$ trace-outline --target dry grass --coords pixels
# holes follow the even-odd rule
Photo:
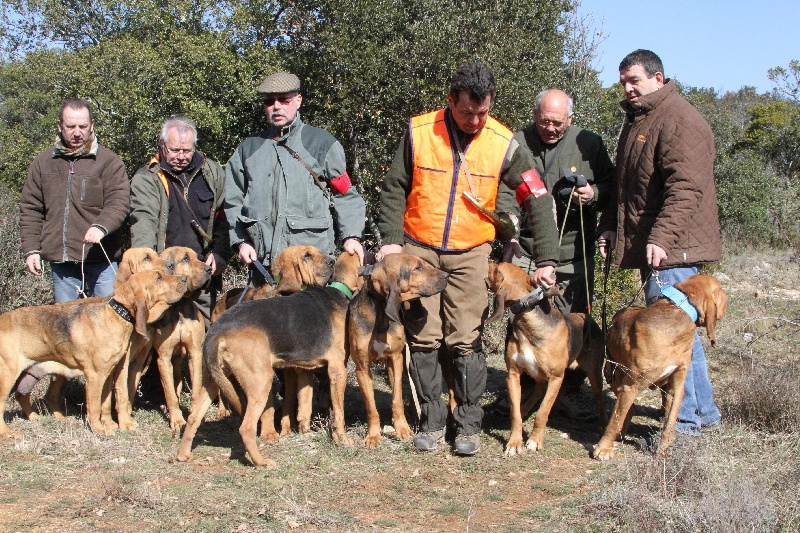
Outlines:
[[[552,413],[543,451],[509,459],[502,454],[509,432],[508,417],[493,411],[485,417],[481,453],[471,458],[457,458],[446,449],[433,454],[415,453],[410,444],[386,437],[377,450],[360,445],[367,429],[361,396],[353,379],[348,383],[345,408],[348,434],[357,444],[350,448],[333,446],[320,419],[315,434],[288,437],[265,447],[265,454],[279,464],[272,470],[255,470],[246,459],[238,432],[238,418],[215,420],[213,409],[197,434],[193,461],[185,464],[172,461],[178,445],[161,410],[136,407],[139,432],[95,437],[83,424],[83,387],[71,383],[64,398],[69,417],[64,423],[47,416],[33,423],[22,419],[13,398],[7,402],[5,417],[18,437],[0,442],[0,530],[5,531],[343,531],[707,531],[795,531],[800,529],[798,414],[798,329],[800,276],[796,264],[786,264],[789,254],[728,247],[727,258],[716,271],[730,295],[729,314],[717,328],[718,348],[708,350],[710,371],[725,418],[722,428],[699,439],[679,439],[670,458],[661,461],[652,455],[658,427],[659,394],[651,391],[640,397],[628,440],[617,447],[617,460],[602,464],[589,459],[589,449],[599,438],[595,419],[571,419],[558,409]],[[21,270],[22,259],[11,254],[1,261],[3,307],[48,301],[47,280],[34,279]],[[494,326],[486,329],[489,376],[484,405],[504,395],[503,326]],[[610,313],[631,298],[631,276],[617,276]],[[377,400],[384,424],[388,424],[390,393],[379,369]],[[0,237],[7,250],[18,250],[5,202]],[[578,402],[591,411],[591,396],[584,386]],[[231,284],[241,285],[242,272],[232,270]],[[33,394],[41,397],[45,384],[39,384]]]

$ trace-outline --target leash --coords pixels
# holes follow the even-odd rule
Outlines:
[[[407,343],[404,343],[405,365],[406,371],[409,381],[414,405],[417,416],[417,420],[420,421],[421,419],[421,405],[417,393],[415,384],[410,371],[411,359],[411,354],[410,349]]]
[[[80,260],[81,278],[81,286],[75,286],[77,294],[82,298],[89,298],[85,291],[86,285],[84,266],[84,260]],[[95,244],[97,244],[103,252],[104,256],[111,267],[116,277],[117,271],[114,267],[112,262],[109,257],[101,242]],[[86,257],[86,251],[85,251],[87,243],[83,241],[82,252],[82,257]]]
[[[260,272],[269,286],[275,287],[277,283],[262,263],[257,258],[250,264],[253,266]],[[242,301],[252,283],[253,272],[252,268],[249,268],[246,284],[244,290],[237,301],[237,304]]]

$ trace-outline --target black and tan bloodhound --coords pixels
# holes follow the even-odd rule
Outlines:
[[[310,287],[303,291],[283,297],[239,303],[221,315],[210,328],[203,347],[203,379],[197,400],[194,404],[177,453],[177,461],[190,460],[193,439],[213,397],[220,390],[235,411],[244,415],[239,431],[251,460],[255,466],[275,466],[275,462],[262,457],[256,442],[257,424],[261,418],[262,428],[273,426],[274,414],[271,392],[275,368],[295,368],[306,370],[327,367],[333,409],[332,436],[337,443],[349,445],[353,442],[345,435],[343,406],[346,381],[346,318],[350,294],[357,289],[359,257],[343,253],[337,261],[332,281],[327,287]],[[231,379],[238,384],[247,399],[245,410]],[[299,401],[301,409],[307,403]]]
[[[402,393],[402,380],[404,365],[405,332],[401,320],[401,309],[403,302],[440,293],[447,285],[448,274],[434,267],[417,257],[405,254],[390,254],[373,266],[365,281],[363,289],[352,299],[348,321],[348,332],[350,347],[350,356],[356,365],[356,375],[367,413],[368,426],[364,444],[369,447],[379,446],[381,435],[380,420],[374,397],[374,385],[371,367],[375,362],[383,362],[386,366],[392,389],[392,419],[396,438],[403,440],[411,438],[413,434],[405,417]]]
[[[727,307],[727,295],[715,277],[699,274],[673,285],[694,308],[697,314],[696,322],[671,299],[661,298],[648,307],[629,307],[616,313],[608,330],[607,341],[608,359],[606,371],[610,378],[611,388],[617,397],[616,405],[604,434],[593,450],[593,457],[599,460],[610,460],[613,456],[613,443],[621,435],[625,435],[633,413],[632,406],[637,396],[647,388],[660,387],[664,392],[664,419],[661,438],[656,454],[663,457],[674,440],[676,422],[684,393],[685,378],[692,359],[692,349],[696,327],[705,326],[712,346],[716,343],[715,329],[718,320],[724,317]]]
[[[21,372],[35,363],[43,363],[47,371],[49,365],[77,370],[85,374],[87,421],[92,431],[98,434],[112,434],[115,427],[107,427],[101,420],[101,402],[110,396],[112,383],[111,376],[128,349],[134,329],[143,336],[148,333],[147,325],[157,321],[165,311],[182,297],[186,290],[186,283],[182,278],[153,271],[134,274],[127,281],[116,288],[112,300],[89,299],[72,303],[20,308],[0,315],[0,397],[6,398],[14,386]],[[12,433],[4,421],[0,418],[0,435]]]
[[[511,434],[505,450],[506,455],[511,456],[524,453],[526,449],[539,450],[543,448],[544,435],[550,412],[560,390],[565,371],[574,363],[586,373],[592,389],[601,424],[605,425],[607,418],[602,393],[602,375],[603,353],[602,330],[586,313],[569,313],[563,316],[552,304],[551,298],[559,293],[559,288],[553,287],[531,299],[529,306],[518,303],[534,291],[528,274],[521,268],[510,263],[489,263],[487,286],[495,295],[494,313],[486,322],[490,323],[501,319],[507,307],[512,307],[512,317],[507,330],[505,360],[508,373],[506,378],[511,420]],[[535,393],[521,406],[520,376],[524,371],[537,382]],[[523,416],[527,416],[540,398],[542,399],[527,442],[523,447]],[[542,386],[546,389],[542,398]]]

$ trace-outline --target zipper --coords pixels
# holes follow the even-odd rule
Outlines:
[[[70,259],[68,255],[68,222],[71,203],[71,195],[72,191],[71,187],[74,174],[74,168],[75,160],[70,158],[69,163],[69,170],[67,178],[67,191],[66,198],[62,231],[62,257],[63,261],[69,261]],[[82,262],[83,257],[79,258]]]

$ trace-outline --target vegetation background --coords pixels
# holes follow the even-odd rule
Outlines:
[[[303,120],[331,131],[345,146],[350,172],[377,218],[379,185],[409,116],[444,105],[448,79],[456,66],[476,58],[493,68],[499,86],[492,114],[514,130],[531,122],[533,97],[543,88],[560,87],[575,97],[575,123],[601,133],[613,155],[621,122],[621,87],[602,88],[592,64],[602,36],[592,29],[592,20],[575,15],[578,1],[362,0],[135,0],[129,1],[11,0],[0,3],[0,250],[0,311],[53,301],[49,280],[26,275],[19,245],[17,199],[31,159],[52,143],[60,100],[78,95],[94,102],[99,141],[122,156],[130,175],[155,151],[159,125],[169,114],[184,113],[198,123],[200,149],[223,164],[241,141],[267,125],[255,89],[263,77],[282,68],[292,70],[303,80]],[[725,93],[678,83],[681,92],[706,116],[717,138],[715,176],[727,258],[718,274],[728,276],[726,288],[742,287],[729,334],[737,339],[712,369],[733,425],[716,446],[704,443],[667,463],[635,453],[616,469],[601,468],[600,483],[593,463],[578,462],[580,473],[558,457],[560,446],[542,456],[548,464],[531,467],[521,478],[530,493],[543,486],[548,510],[527,506],[508,529],[551,526],[570,513],[605,513],[601,529],[628,528],[694,530],[797,530],[798,430],[797,308],[794,290],[800,250],[800,60],[769,70],[774,90],[760,95],[752,86]],[[118,479],[94,463],[98,443],[79,428],[52,429],[53,433],[33,435],[2,456],[0,503],[23,513],[26,492],[47,500],[48,491],[71,491],[70,500],[120,502],[121,514],[167,515],[173,498],[195,506],[202,519],[172,522],[164,529],[231,530],[239,526],[227,519],[200,529],[205,510],[216,507],[199,496],[186,497],[199,480],[189,479],[174,492],[141,488],[140,477],[154,467],[121,468]],[[288,485],[269,475],[272,504],[243,530],[279,529],[291,523],[318,529],[348,530],[381,520],[348,522],[347,514],[321,517],[313,501],[318,495],[287,495]],[[470,467],[499,476],[521,475],[505,461],[455,462],[444,458],[422,459],[406,450],[401,456],[367,453],[381,464],[357,473],[392,476],[395,468],[425,476],[420,461],[447,480],[448,492]],[[472,508],[458,498],[439,504],[441,493],[424,491],[434,514],[444,516],[432,530],[464,529]],[[52,460],[66,477],[77,476],[88,459],[106,487],[80,497],[80,487],[53,481],[35,466]],[[171,443],[154,429],[155,435],[112,441],[144,455],[172,456]],[[612,311],[627,302],[637,285],[630,273],[613,272],[607,297]],[[339,480],[337,460],[356,457],[362,452],[332,451],[321,440],[310,447],[324,452],[310,465]],[[246,490],[255,482],[249,470],[234,462],[215,473],[226,484]],[[345,486],[351,491],[414,489],[412,480]],[[704,509],[722,509],[734,526],[716,522],[698,518]],[[61,524],[85,524],[95,510],[82,510]],[[408,528],[398,512],[388,528],[426,530],[425,523]],[[507,493],[488,488],[480,494],[491,505]],[[0,524],[16,524],[11,529],[35,529],[35,522],[4,522],[0,511]],[[64,460],[63,444],[82,460]],[[229,283],[242,273],[233,267]],[[592,441],[591,433],[573,442]],[[723,464],[735,474],[725,478]]]

